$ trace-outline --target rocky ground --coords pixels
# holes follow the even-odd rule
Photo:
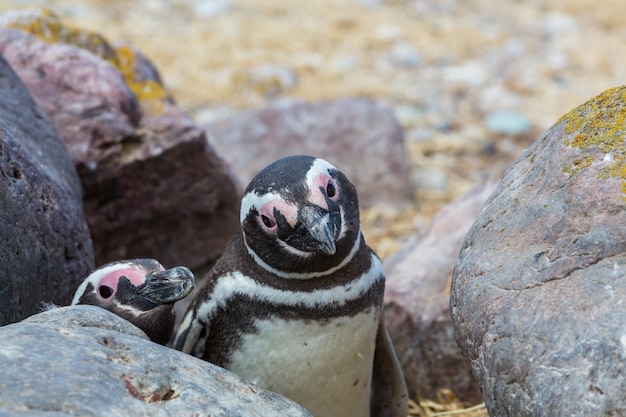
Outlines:
[[[440,207],[489,179],[497,180],[516,157],[566,112],[606,89],[624,83],[626,40],[622,27],[626,4],[619,0],[528,1],[446,0],[321,0],[304,2],[273,0],[143,0],[131,3],[118,0],[0,0],[1,9],[35,6],[51,8],[68,23],[99,32],[113,42],[131,42],[152,59],[178,103],[203,125],[243,108],[257,108],[270,100],[298,98],[314,101],[343,97],[368,97],[391,106],[405,130],[406,154],[412,166],[415,185],[415,206],[405,209],[373,208],[362,214],[368,240],[383,257],[397,251],[407,238],[422,230]],[[414,415],[434,415],[435,405],[428,411],[414,409]]]

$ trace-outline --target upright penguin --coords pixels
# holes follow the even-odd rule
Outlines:
[[[90,274],[81,284],[76,291],[71,305],[84,304],[95,305],[106,309],[124,318],[144,331],[152,341],[164,345],[169,341],[173,331],[175,317],[172,311],[173,303],[188,295],[195,286],[194,275],[187,267],[177,267],[166,270],[160,263],[152,259],[136,259],[113,262],[103,265]]]
[[[174,347],[233,371],[267,389],[280,393],[304,406],[316,417],[406,417],[408,399],[403,375],[383,322],[384,274],[381,261],[366,244],[360,230],[358,202],[355,188],[342,172],[324,160],[308,156],[291,156],[275,162],[261,171],[246,188],[240,211],[241,227],[197,294],[183,320],[175,338]]]

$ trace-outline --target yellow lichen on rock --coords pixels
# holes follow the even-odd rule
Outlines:
[[[129,46],[112,47],[102,35],[91,31],[67,27],[54,12],[46,9],[23,9],[6,12],[0,18],[0,27],[21,30],[35,36],[43,41],[51,43],[66,43],[87,50],[113,65],[120,71],[129,87],[141,104],[145,114],[159,114],[163,109],[163,101],[169,99],[169,94],[161,84],[154,80],[144,80],[139,77],[134,69],[137,57],[136,53]]]
[[[106,60],[110,61],[114,59],[114,50],[102,36],[96,33],[89,31],[71,28],[64,25],[55,13],[46,9],[32,9],[13,10],[3,14],[0,19],[0,27],[11,29],[17,29],[31,34],[42,40],[51,43],[55,43],[60,42],[70,44],[85,49]]]
[[[610,166],[603,168],[598,175],[599,178],[615,178],[620,181],[622,190],[626,196],[626,85],[607,90],[573,110],[561,118],[557,124],[565,123],[565,133],[569,136],[565,141],[565,145],[586,150],[592,148],[598,149],[605,154],[604,160],[612,161]],[[590,165],[596,159],[591,155],[586,155],[573,162],[571,166],[564,167],[564,171],[573,175]]]
[[[115,48],[115,62],[113,63],[123,75],[129,87],[137,97],[145,111],[151,114],[157,114],[163,111],[163,102],[169,99],[169,94],[161,84],[154,80],[143,80],[138,78],[135,70],[136,66],[137,55],[133,49],[125,45]]]

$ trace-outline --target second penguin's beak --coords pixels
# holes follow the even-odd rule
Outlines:
[[[154,271],[147,274],[145,283],[138,287],[137,294],[147,299],[156,304],[166,304],[173,303],[187,296],[195,286],[195,278],[192,272],[184,266],[180,266],[161,271]]]
[[[336,251],[335,238],[335,234],[338,228],[336,221],[338,215],[316,205],[306,205],[301,207],[298,213],[298,220],[308,231],[313,241],[309,242],[309,246],[313,246],[314,249],[318,249],[329,255],[333,255]]]

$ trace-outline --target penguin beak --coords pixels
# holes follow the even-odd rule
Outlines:
[[[320,250],[329,255],[333,255],[336,251],[335,238],[335,234],[337,229],[336,220],[337,215],[317,205],[305,205],[298,211],[298,220],[306,229],[312,239],[308,244],[314,249]]]
[[[187,296],[195,286],[195,278],[192,272],[187,268],[183,266],[177,267],[161,271],[154,271],[147,274],[145,283],[138,287],[137,294],[156,304],[166,304],[173,303]]]

